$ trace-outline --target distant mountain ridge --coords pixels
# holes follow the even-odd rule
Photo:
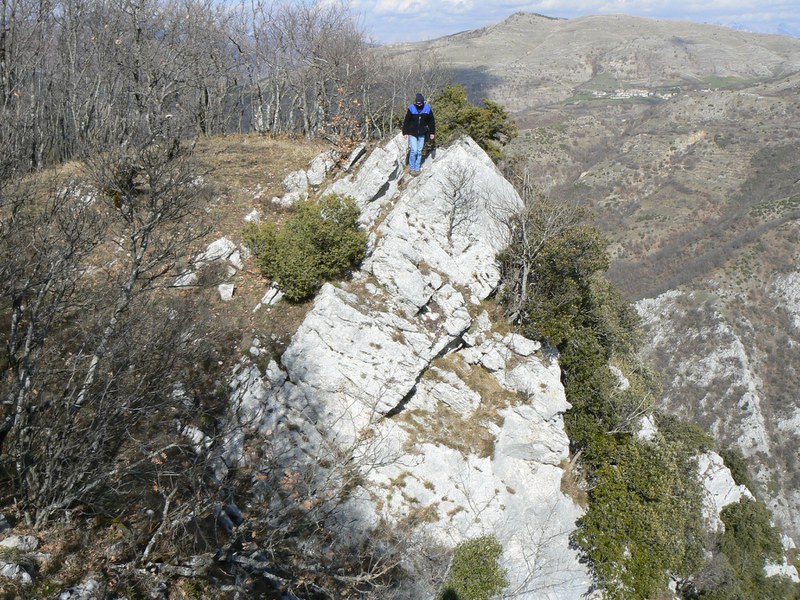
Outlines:
[[[441,61],[453,68],[459,81],[466,83],[477,97],[484,95],[504,104],[514,113],[523,113],[532,108],[566,100],[579,90],[610,90],[632,86],[692,88],[701,87],[714,78],[736,78],[744,81],[763,80],[787,75],[800,69],[800,39],[774,35],[745,33],[721,26],[620,15],[589,16],[572,19],[556,19],[532,13],[515,13],[503,21],[483,28],[428,41],[387,46],[389,53],[401,55],[422,50],[435,53]]]

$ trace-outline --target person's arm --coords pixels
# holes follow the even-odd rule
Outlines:
[[[407,109],[402,126],[402,133],[406,138],[408,137],[411,124],[412,115],[409,109],[408,111]]]
[[[429,128],[428,126],[429,133],[429,137],[432,141],[435,137],[435,129],[436,131],[435,118],[432,109],[429,115]]]

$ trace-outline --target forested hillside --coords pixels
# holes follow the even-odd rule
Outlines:
[[[0,91],[2,95],[4,160],[17,159],[27,168],[38,168],[160,133],[169,122],[169,130],[184,135],[215,135],[246,132],[299,134],[310,138],[325,136],[332,138],[386,133],[393,125],[392,119],[404,108],[414,89],[430,93],[441,84],[441,75],[429,60],[418,61],[416,68],[399,69],[369,52],[368,40],[344,6],[333,4],[299,4],[262,2],[222,3],[204,0],[181,2],[134,0],[100,2],[4,0],[0,14]]]

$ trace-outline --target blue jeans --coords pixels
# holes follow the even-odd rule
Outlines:
[[[421,167],[422,152],[425,140],[425,136],[418,136],[408,135],[409,151],[409,168],[413,171],[419,171]]]

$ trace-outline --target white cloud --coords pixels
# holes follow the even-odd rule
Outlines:
[[[475,10],[475,2],[471,0],[439,0],[435,2],[428,0],[379,0],[376,2],[352,2],[351,5],[356,8],[369,10],[369,5],[374,5],[373,12],[380,15],[391,14],[416,14],[421,15],[428,14],[432,12],[447,11],[466,12]]]
[[[374,13],[379,14],[384,14],[388,13],[393,14],[399,14],[417,12],[426,8],[427,2],[419,0],[379,0],[374,7]]]

